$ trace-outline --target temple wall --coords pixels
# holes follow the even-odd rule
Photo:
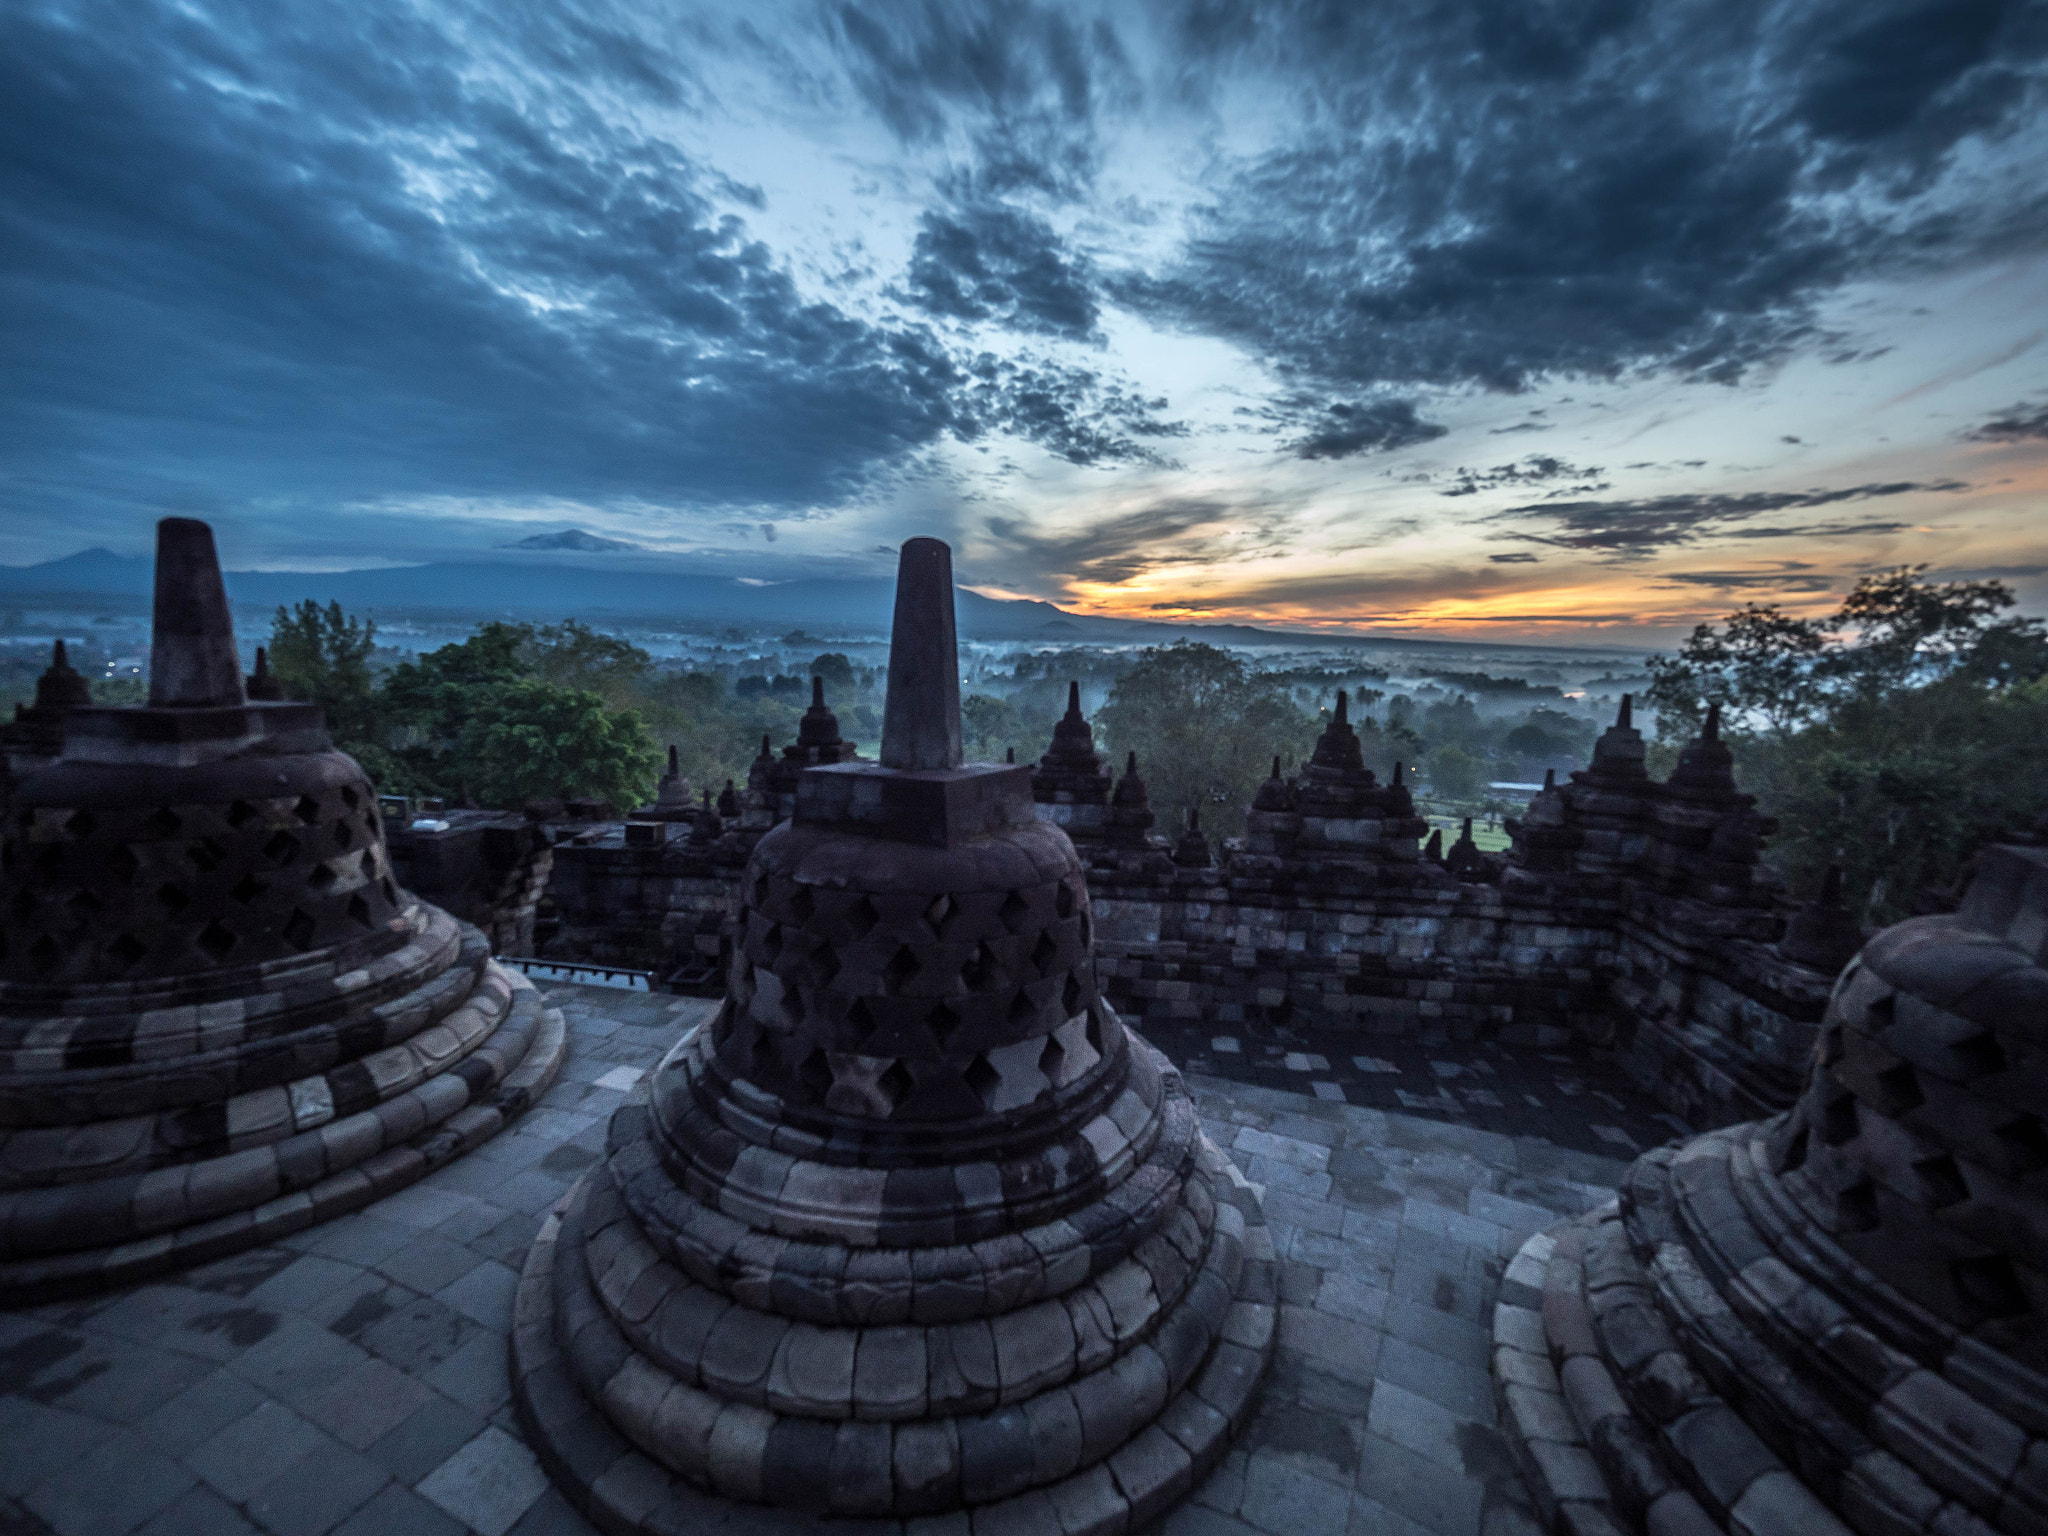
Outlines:
[[[393,817],[387,823],[388,846],[394,875],[400,885],[485,932],[494,955],[526,956],[534,954],[536,909],[550,882],[554,853],[543,830],[518,814],[459,810],[439,813],[432,820],[446,823],[441,830],[418,829],[411,821]]]
[[[722,987],[722,965],[741,868],[692,854],[680,835],[658,846],[627,845],[625,824],[612,822],[557,846],[550,892],[555,926],[542,951],[544,957],[644,969],[665,980],[686,972],[680,983],[694,990]]]

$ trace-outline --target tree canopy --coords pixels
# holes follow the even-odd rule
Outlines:
[[[1666,745],[1693,733],[1708,704],[1719,703],[1741,782],[1780,823],[1769,857],[1799,893],[1814,889],[1829,862],[1844,868],[1846,894],[1870,923],[1909,915],[1926,890],[1948,885],[1975,846],[2031,823],[2048,802],[2048,629],[2038,620],[2003,616],[2016,600],[1998,581],[1929,582],[1922,566],[1865,576],[1831,616],[1806,619],[1754,604],[1694,632],[1675,657],[1652,659],[1649,698]]]
[[[1315,722],[1296,707],[1284,680],[1254,672],[1238,657],[1210,645],[1183,640],[1166,647],[1149,648],[1117,680],[1094,722],[1103,743],[1119,759],[1134,749],[1161,828],[1178,829],[1190,809],[1200,809],[1206,830],[1227,835],[1242,829],[1244,807],[1268,772],[1274,752],[1298,758],[1314,740]]]

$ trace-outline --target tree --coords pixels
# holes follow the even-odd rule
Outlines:
[[[842,653],[824,653],[815,657],[810,664],[809,675],[824,679],[828,700],[836,704],[851,705],[856,691],[856,678],[854,668],[849,657]]]
[[[2039,620],[1996,617],[2015,603],[2011,592],[1996,581],[1936,583],[1925,580],[1922,566],[1865,576],[1828,619],[1800,619],[1754,604],[1729,616],[1722,629],[1701,625],[1676,657],[1653,660],[1650,701],[1658,710],[1660,739],[1690,735],[1704,702],[1720,701],[1740,780],[1780,824],[1769,856],[1796,890],[1813,889],[1829,862],[1844,867],[1846,896],[1869,923],[1908,916],[1924,888],[1947,886],[1975,846],[2032,822],[2048,801],[2048,631]]]
[[[560,624],[529,630],[518,648],[518,656],[528,674],[563,687],[597,693],[614,709],[628,706],[640,681],[653,665],[649,653],[618,637],[601,634],[572,619]]]
[[[561,795],[608,800],[621,809],[644,802],[652,791],[660,757],[636,713],[609,711],[595,691],[565,688],[536,678],[521,678],[489,689],[464,721],[455,747],[476,797],[487,806],[516,807],[530,800]]]
[[[1434,749],[1427,759],[1429,787],[1434,797],[1451,800],[1466,800],[1476,794],[1485,781],[1486,764],[1482,760],[1455,742]]]
[[[322,705],[332,736],[347,750],[377,740],[371,659],[375,649],[375,622],[345,614],[338,601],[323,607],[309,599],[292,608],[278,607],[268,645],[269,668],[293,698]]]
[[[1015,744],[1018,722],[1017,711],[1009,700],[984,694],[973,694],[964,699],[961,704],[964,756],[971,761],[1001,761],[1006,751]]]
[[[1303,754],[1315,737],[1315,722],[1295,706],[1284,680],[1252,672],[1243,661],[1225,651],[1195,641],[1145,649],[1134,666],[1118,676],[1094,723],[1116,759],[1135,749],[1160,826],[1184,826],[1187,810],[1199,808],[1206,830],[1227,835],[1241,829],[1244,807],[1268,772],[1275,752],[1291,759]]]

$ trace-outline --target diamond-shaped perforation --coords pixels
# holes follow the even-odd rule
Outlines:
[[[1839,1146],[1854,1138],[1859,1129],[1858,1106],[1854,1096],[1848,1093],[1838,1093],[1825,1104],[1821,1118],[1820,1133],[1823,1144],[1830,1146]]]
[[[1002,981],[1002,968],[999,960],[987,942],[983,940],[962,967],[960,980],[970,993],[983,991]]]
[[[105,858],[105,867],[117,878],[125,882],[132,880],[140,866],[140,861],[129,846],[122,844],[113,849]]]
[[[1000,1085],[1000,1075],[984,1055],[977,1055],[962,1074],[964,1082],[986,1108],[991,1104]]]
[[[231,828],[239,829],[258,814],[247,801],[235,800],[224,814],[224,819]]]
[[[344,785],[340,791],[341,798],[346,807],[351,810],[357,809],[360,803],[360,798],[356,789],[352,786]]]
[[[398,902],[398,893],[394,883],[387,875],[379,881],[379,888],[384,895],[387,902],[395,907]]]
[[[863,894],[847,908],[844,919],[847,931],[853,939],[858,940],[866,937],[880,920],[880,913],[871,900]]]
[[[81,921],[89,919],[104,908],[104,903],[92,891],[80,889],[66,899],[64,905],[74,918]]]
[[[1929,1206],[1938,1210],[1965,1201],[1970,1195],[1968,1184],[1954,1158],[1945,1153],[1914,1163],[1913,1169],[1918,1178],[1923,1196]]]
[[[142,824],[142,829],[147,836],[153,839],[166,839],[176,835],[183,825],[182,820],[168,806],[158,806]]]
[[[293,807],[293,813],[302,823],[311,826],[317,823],[321,816],[321,808],[318,800],[310,795],[302,795]]]
[[[1015,994],[1010,1004],[1007,1017],[1011,1026],[1021,1026],[1036,1018],[1040,1010],[1027,991],[1020,989]]]
[[[883,968],[882,975],[885,992],[890,995],[898,995],[915,978],[920,968],[917,958],[907,945],[899,945],[896,952]]]
[[[1873,1080],[1875,1092],[1874,1099],[1875,1107],[1887,1117],[1896,1118],[1907,1113],[1925,1101],[1912,1064],[1901,1061],[1876,1074]]]
[[[191,898],[180,886],[170,882],[164,882],[155,893],[156,899],[171,914],[176,915],[190,905]]]
[[[941,1051],[948,1050],[952,1039],[962,1023],[961,1016],[945,1004],[940,1004],[926,1015],[925,1023]]]
[[[877,1080],[877,1085],[886,1101],[889,1112],[902,1103],[915,1088],[915,1079],[904,1063],[899,1060],[891,1063]]]
[[[1085,995],[1085,991],[1078,973],[1070,971],[1067,976],[1062,995],[1063,1005],[1068,1018],[1080,1011]]]
[[[223,962],[239,941],[236,935],[217,919],[208,924],[197,937],[196,941],[199,947],[217,963]]]
[[[246,904],[252,902],[264,893],[268,888],[265,882],[258,880],[253,874],[245,873],[231,889],[230,894],[236,901]]]
[[[1858,1233],[1874,1230],[1880,1222],[1876,1188],[1872,1181],[1866,1178],[1857,1181],[1840,1191],[1837,1198],[1837,1229],[1847,1233]]]
[[[1988,1254],[1980,1257],[1957,1261],[1951,1264],[1951,1275],[1958,1291],[1970,1305],[1988,1318],[2000,1318],[2016,1316],[2031,1310],[2026,1293],[2009,1259],[2000,1254]]]
[[[1951,1054],[1961,1074],[1967,1079],[1991,1075],[2006,1070],[2008,1056],[1992,1032],[1986,1031],[1957,1042],[1951,1049]]]
[[[2038,1116],[2023,1114],[2015,1119],[1996,1128],[1993,1135],[2008,1170],[2015,1174],[2031,1173],[2048,1166],[2048,1130]]]
[[[1021,892],[1013,890],[1008,892],[997,913],[998,918],[1008,932],[1015,934],[1024,931],[1030,919],[1030,905]]]
[[[291,863],[299,854],[300,846],[298,839],[288,832],[280,830],[267,841],[262,850],[265,856],[281,866]]]
[[[292,946],[304,952],[311,947],[317,929],[313,918],[301,909],[295,908],[283,927],[282,935]]]
[[[60,958],[60,952],[55,942],[48,933],[42,935],[29,947],[28,954],[33,965],[40,973],[47,974],[54,970]]]
[[[1063,1086],[1066,1080],[1065,1067],[1067,1052],[1055,1036],[1048,1035],[1037,1062],[1038,1068],[1056,1087]]]
[[[1030,956],[1033,965],[1041,976],[1050,974],[1059,957],[1059,947],[1049,932],[1041,932]]]
[[[808,972],[810,985],[821,989],[830,986],[842,969],[842,964],[835,949],[830,944],[818,943],[808,960]]]
[[[98,822],[89,810],[81,809],[72,814],[65,822],[64,829],[67,834],[75,838],[88,838],[97,830]]]
[[[924,909],[923,920],[935,939],[943,940],[947,934],[948,926],[960,909],[950,894],[942,892]]]
[[[772,968],[780,957],[784,943],[784,932],[782,924],[770,921],[759,942],[759,951],[764,963]]]
[[[125,932],[116,937],[109,945],[107,952],[121,968],[126,969],[138,963],[147,953],[147,947],[134,934]]]
[[[821,1048],[812,1051],[799,1068],[797,1074],[798,1081],[808,1090],[814,1100],[822,1100],[833,1086],[833,1074],[826,1054]]]
[[[1842,1027],[1838,1024],[1830,1026],[1824,1031],[1819,1044],[1820,1061],[1823,1065],[1832,1066],[1842,1062],[1846,1052]]]
[[[307,876],[306,883],[308,887],[317,893],[323,893],[331,887],[338,878],[333,869],[325,862],[313,866]]]
[[[367,881],[375,879],[378,873],[378,866],[374,847],[362,850],[357,862],[358,870],[363,879]]]
[[[798,883],[786,907],[789,921],[800,926],[807,925],[815,914],[817,904],[814,895],[807,885]]]
[[[1072,917],[1078,904],[1071,881],[1062,879],[1058,885],[1055,900],[1057,916],[1062,920]]]
[[[375,927],[374,919],[367,903],[360,893],[351,896],[347,904],[346,911],[351,920],[365,928]]]
[[[346,819],[337,819],[332,826],[331,836],[335,846],[341,849],[348,849],[354,845],[355,835]]]
[[[1807,1156],[1809,1133],[1807,1126],[1800,1125],[1786,1141],[1784,1151],[1777,1164],[1777,1170],[1781,1175],[1790,1173],[1803,1166]]]

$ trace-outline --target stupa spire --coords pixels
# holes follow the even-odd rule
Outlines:
[[[880,759],[883,766],[903,770],[940,770],[960,767],[963,760],[956,630],[950,548],[940,540],[920,537],[909,540],[901,548],[893,618],[888,683]]]
[[[195,519],[167,518],[159,521],[154,597],[150,703],[152,707],[209,708],[239,706],[246,702],[230,614],[211,527]]]

